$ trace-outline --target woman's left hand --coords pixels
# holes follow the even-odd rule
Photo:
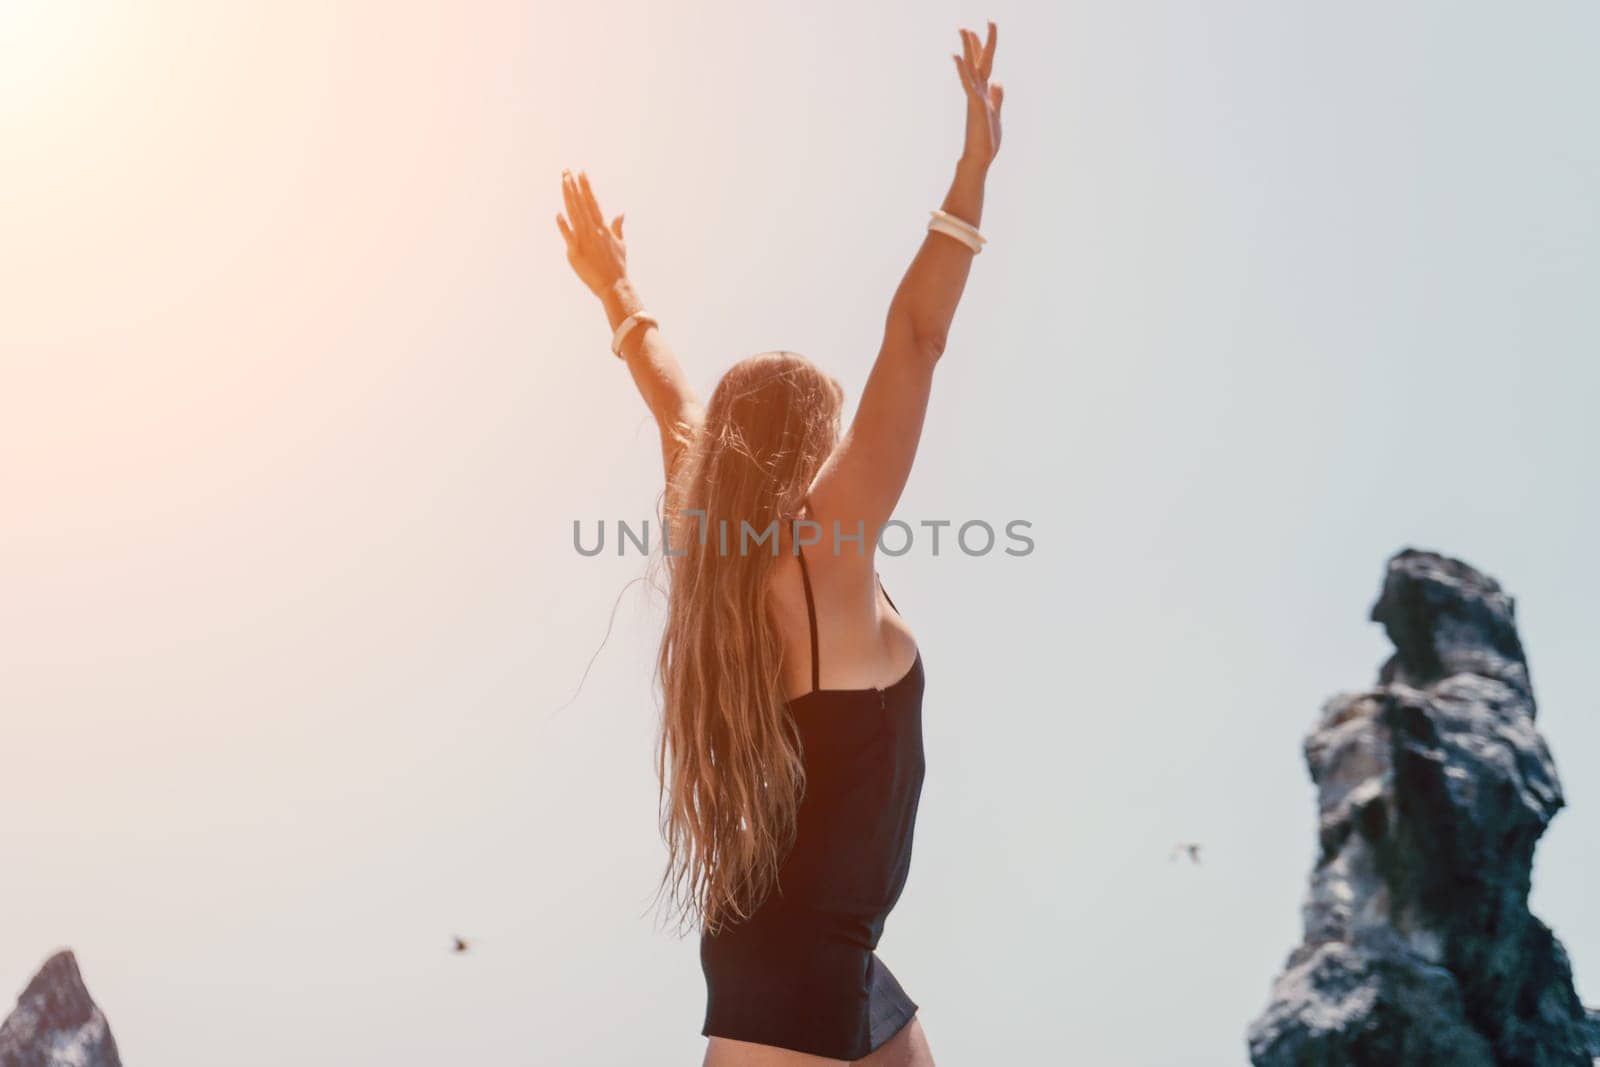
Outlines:
[[[602,298],[620,280],[626,277],[626,253],[622,235],[623,216],[619,213],[608,226],[604,220],[586,174],[580,170],[576,179],[568,169],[562,176],[566,215],[557,214],[556,222],[566,242],[568,261],[580,279],[596,296]]]

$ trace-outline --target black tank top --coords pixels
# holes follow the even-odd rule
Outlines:
[[[782,1047],[847,1061],[859,1059],[880,1047],[913,1018],[918,1008],[874,950],[909,875],[914,827],[925,771],[921,717],[924,677],[921,650],[904,676],[885,688],[821,689],[815,604],[804,554],[799,552],[810,628],[812,691],[787,702],[801,740],[806,785],[798,811],[795,843],[780,869],[778,886],[748,919],[701,938],[700,954],[708,993],[704,1034]]]
[[[794,849],[779,879],[784,896],[796,895],[813,905],[839,906],[875,916],[875,930],[899,898],[909,870],[915,821],[925,769],[920,713],[924,684],[921,650],[905,674],[886,688],[821,689],[817,614],[803,550],[799,554],[811,635],[812,691],[788,701],[802,741],[807,780]]]

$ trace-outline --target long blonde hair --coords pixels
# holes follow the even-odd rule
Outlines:
[[[698,918],[709,933],[749,915],[776,886],[778,870],[791,845],[804,781],[800,743],[781,688],[782,640],[768,607],[768,586],[784,528],[800,511],[810,484],[838,438],[842,395],[838,383],[796,353],[775,350],[742,360],[724,375],[710,400],[703,423],[664,495],[663,528],[668,534],[668,616],[656,666],[664,702],[657,757],[662,832],[670,857],[661,882],[681,923]]]

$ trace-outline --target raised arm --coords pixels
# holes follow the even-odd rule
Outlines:
[[[890,303],[883,341],[851,424],[811,487],[811,516],[823,524],[823,544],[832,547],[832,523],[837,520],[842,533],[855,534],[858,522],[864,524],[865,548],[871,550],[876,531],[891,517],[910,474],[923,425],[934,369],[944,351],[947,335],[966,282],[974,254],[965,243],[943,233],[929,230]],[[989,81],[996,41],[996,26],[990,21],[985,45],[970,30],[960,30],[964,55],[953,56],[967,99],[965,147],[941,209],[975,226],[980,225],[986,176],[999,146],[1002,87]]]
[[[556,215],[557,224],[565,240],[569,263],[586,286],[601,301],[612,332],[629,316],[645,309],[627,276],[622,214],[607,225],[585,173],[562,172],[566,217]],[[633,327],[622,341],[621,352],[639,392],[658,424],[665,476],[670,480],[678,459],[703,420],[703,411],[678,361],[657,327],[647,322]]]

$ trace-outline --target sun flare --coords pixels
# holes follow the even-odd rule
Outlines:
[[[0,0],[0,114],[9,120],[25,119],[48,120],[52,102],[97,68],[95,51],[116,8],[83,0]]]

